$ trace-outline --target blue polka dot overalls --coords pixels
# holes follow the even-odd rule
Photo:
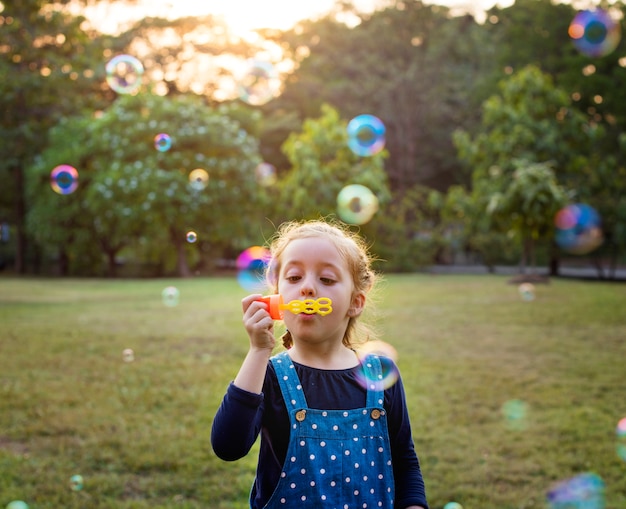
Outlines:
[[[386,414],[383,406],[384,394],[380,384],[371,383],[367,391],[366,408],[343,410],[324,410],[308,408],[301,384],[292,361],[286,351],[271,358],[286,403],[290,421],[290,439],[284,464],[278,484],[265,509],[288,508],[369,509],[380,508],[393,509],[394,482]],[[367,380],[378,380],[383,376],[379,358],[371,355],[364,364]]]

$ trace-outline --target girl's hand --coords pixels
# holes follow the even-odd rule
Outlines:
[[[262,295],[258,294],[253,294],[242,299],[243,317],[244,326],[249,336],[251,349],[270,350],[274,348],[276,341],[274,337],[274,320],[270,317],[267,304],[259,301]]]

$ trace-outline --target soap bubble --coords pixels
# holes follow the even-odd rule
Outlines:
[[[604,492],[605,485],[603,481],[597,474],[588,472],[581,474],[560,482],[553,486],[547,493],[547,500],[549,509],[604,509],[605,505]]]
[[[626,461],[626,417],[623,417],[618,423],[616,431],[617,439],[617,451],[618,455],[622,460]]]
[[[133,362],[135,358],[133,349],[129,348],[127,348],[123,350],[122,355],[123,361],[128,363]]]
[[[585,204],[573,204],[565,207],[556,214],[555,219],[556,232],[555,241],[563,250],[573,254],[585,254],[591,252],[602,244],[603,240],[603,236],[600,217],[594,208]]]
[[[357,370],[357,378],[360,384],[366,389],[383,390],[392,386],[398,380],[399,374],[396,364],[397,358],[397,352],[395,348],[388,343],[378,340],[372,340],[360,345],[357,350],[357,356],[360,362],[360,366]],[[370,355],[378,356],[381,362],[382,368],[382,373],[376,378],[369,372],[368,359]]]
[[[245,69],[238,79],[239,97],[244,101],[252,105],[263,105],[278,95],[281,84],[279,76],[273,65],[269,62],[256,59],[249,59],[245,64]]]
[[[84,483],[83,477],[80,475],[76,474],[76,475],[71,476],[69,481],[70,489],[73,491],[79,491],[83,489]]]
[[[137,92],[141,86],[144,69],[140,61],[136,58],[130,55],[123,54],[113,57],[106,65],[106,80],[110,87],[116,92],[120,94],[133,94]]]
[[[156,149],[160,152],[165,152],[169,150],[172,146],[172,142],[171,138],[168,134],[164,133],[160,133],[155,136],[154,143]]]
[[[209,175],[207,171],[203,169],[199,168],[191,171],[189,175],[189,179],[190,185],[193,189],[200,191],[204,189],[207,185],[209,180]]]
[[[449,502],[444,505],[443,509],[463,509],[462,505],[456,502]]]
[[[609,13],[602,9],[594,9],[579,11],[570,24],[568,29],[568,33],[578,51],[590,57],[600,57],[605,56],[615,50],[619,43],[621,36],[621,30],[619,22],[613,19]]]
[[[344,187],[339,193],[337,197],[337,211],[340,218],[345,222],[351,224],[363,224],[368,222],[378,210],[379,205],[378,198],[370,189],[365,186],[357,184],[353,184]]]
[[[162,298],[163,304],[169,307],[174,307],[178,305],[180,296],[180,292],[176,287],[172,286],[167,286],[162,292]]]
[[[374,115],[364,114],[353,118],[349,123],[347,127],[348,139],[348,146],[354,153],[360,156],[371,156],[379,152],[384,148],[385,142],[385,127],[382,121]]]
[[[15,500],[10,502],[7,504],[6,509],[29,509],[29,505],[24,502],[20,500]]]
[[[57,166],[51,171],[50,178],[50,183],[53,190],[59,194],[65,195],[73,193],[78,188],[78,171],[70,165],[64,164]]]
[[[237,278],[239,285],[248,291],[263,293],[267,288],[267,282],[265,277],[265,273],[271,258],[270,252],[267,248],[259,246],[253,246],[240,253],[236,261],[238,272]]]
[[[276,168],[272,164],[263,162],[256,166],[255,171],[257,182],[263,186],[269,186],[274,184],[277,180],[276,173]]]
[[[531,283],[523,283],[518,286],[518,291],[522,300],[527,301],[531,301],[535,299],[535,286]]]
[[[195,243],[197,240],[197,233],[194,231],[188,231],[186,234],[186,241],[189,243]]]
[[[512,429],[524,429],[527,423],[528,409],[528,403],[518,399],[514,399],[505,402],[501,407],[501,411],[507,426]]]

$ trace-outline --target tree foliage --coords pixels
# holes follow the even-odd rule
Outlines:
[[[163,262],[172,251],[177,255],[177,267],[179,275],[190,275],[186,259],[186,232],[191,229],[198,234],[199,244],[219,255],[226,247],[243,249],[254,238],[257,215],[263,203],[263,189],[255,180],[255,167],[260,161],[257,141],[228,116],[228,108],[212,109],[193,96],[170,98],[142,94],[120,98],[101,117],[67,121],[58,125],[53,132],[53,143],[32,169],[32,196],[40,197],[30,211],[29,225],[39,241],[48,244],[54,243],[64,250],[76,250],[75,257],[86,248],[76,236],[107,254],[109,273],[113,271],[116,256],[126,247],[140,248],[144,244],[154,258]],[[75,165],[80,173],[79,189],[68,196],[54,195],[48,186],[50,169],[61,163]],[[158,133],[171,133],[172,147],[167,153],[155,150],[154,139]],[[189,178],[194,169],[205,169],[209,177],[205,188]],[[53,212],[59,206],[64,214],[57,218]],[[64,141],[74,136],[71,148]]]
[[[175,19],[144,18],[115,36],[99,33],[66,8],[67,1],[20,0],[3,4],[0,21],[3,37],[0,47],[0,173],[0,223],[10,223],[16,246],[0,246],[0,257],[10,249],[19,273],[52,255],[70,273],[92,273],[103,261],[110,274],[121,257],[154,264],[157,271],[182,273],[259,240],[260,222],[274,223],[292,217],[309,217],[334,213],[338,190],[348,183],[363,183],[378,195],[382,207],[372,221],[360,228],[388,252],[389,265],[405,270],[423,263],[417,253],[427,253],[425,260],[442,260],[451,246],[480,253],[487,264],[507,259],[520,248],[514,238],[549,238],[548,222],[535,209],[502,214],[513,203],[522,208],[529,197],[552,196],[551,206],[542,205],[545,215],[558,200],[559,190],[566,190],[571,199],[595,206],[602,218],[606,242],[597,252],[597,259],[609,255],[614,265],[626,246],[625,112],[625,38],[613,53],[593,58],[578,53],[566,32],[575,11],[571,5],[542,0],[517,0],[512,6],[491,8],[483,25],[469,16],[453,16],[447,8],[414,0],[389,0],[372,13],[361,13],[349,2],[340,2],[327,17],[299,22],[291,31],[262,30],[256,43],[232,36],[221,21],[209,16]],[[285,54],[283,95],[262,106],[251,106],[235,97],[234,61],[263,54],[277,63],[276,48]],[[387,126],[385,153],[360,159],[345,146],[345,123],[363,112],[377,115]],[[143,88],[136,97],[120,97],[105,83],[105,63],[120,52],[139,56],[146,69]],[[71,195],[59,196],[49,189],[50,168],[62,163],[74,165],[80,172],[79,189]],[[278,183],[260,187],[252,174],[262,159],[278,166]],[[196,164],[210,171],[209,187],[199,193],[189,188],[185,175]],[[169,131],[176,143],[169,153],[156,152],[150,143],[158,130]],[[193,246],[181,240],[187,227],[197,230],[200,240]],[[609,6],[623,16],[624,5]]]
[[[292,133],[283,145],[283,149],[291,165],[291,169],[281,182],[279,206],[283,217],[314,218],[337,213],[337,196],[342,188],[349,184],[360,184],[369,188],[378,198],[380,204],[384,205],[390,198],[386,175],[383,168],[383,162],[386,152],[381,152],[369,157],[359,157],[348,148],[347,121],[340,118],[338,111],[329,105],[323,105],[321,118],[308,119],[303,123],[301,132]]]

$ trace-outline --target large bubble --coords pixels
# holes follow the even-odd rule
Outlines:
[[[51,172],[50,177],[50,183],[53,190],[59,194],[65,195],[73,193],[78,188],[78,172],[74,167],[64,164],[55,167]]]
[[[364,114],[353,118],[349,123],[347,127],[348,141],[349,148],[356,154],[360,156],[371,156],[379,152],[384,148],[385,142],[385,127],[382,121],[374,115]]]
[[[573,254],[586,254],[592,251],[598,247],[603,243],[603,234],[601,228],[601,223],[600,216],[594,208],[585,204],[573,204],[565,207],[558,212],[555,217],[556,234],[555,241],[563,250]]]
[[[252,105],[264,105],[279,94],[281,83],[278,73],[273,65],[269,62],[256,59],[251,59],[246,62],[244,70],[238,78],[239,97],[244,101]]]
[[[131,55],[123,54],[113,57],[106,65],[105,71],[106,73],[106,80],[110,87],[116,92],[120,94],[133,94],[137,92],[141,86],[144,69],[140,61]]]
[[[578,12],[570,24],[568,29],[568,33],[578,51],[590,57],[601,57],[607,55],[616,49],[621,37],[621,31],[619,23],[611,17],[609,13],[602,9],[593,9]]]
[[[377,197],[368,187],[357,184],[353,184],[344,187],[339,193],[337,197],[337,212],[342,221],[349,224],[355,224],[360,225],[369,222],[378,210],[379,206],[379,202]]]

